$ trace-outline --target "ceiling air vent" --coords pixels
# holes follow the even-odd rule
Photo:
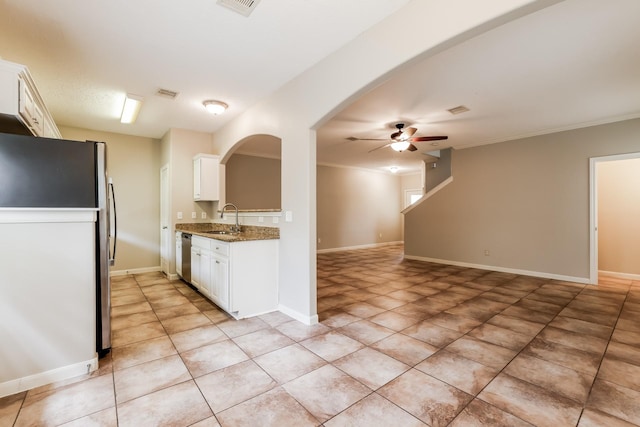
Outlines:
[[[174,99],[178,96],[178,92],[160,88],[156,93],[156,95],[162,97],[170,99]]]
[[[470,111],[468,110],[470,109],[462,105],[446,110],[448,111],[452,114],[455,115]]]
[[[256,7],[260,0],[218,0],[217,3],[228,8],[245,16],[249,16],[253,11]]]

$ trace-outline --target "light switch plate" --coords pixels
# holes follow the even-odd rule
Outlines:
[[[286,211],[285,214],[285,221],[288,222],[292,222],[293,220],[293,216],[292,211]]]
[[[181,212],[177,212],[177,219],[183,219],[183,213]]]

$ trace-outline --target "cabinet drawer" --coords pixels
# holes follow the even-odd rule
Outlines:
[[[212,240],[208,238],[193,235],[192,240],[192,247],[202,248],[203,249],[207,249],[207,250],[211,248]]]
[[[211,245],[211,249],[214,253],[222,256],[227,257],[229,256],[229,243],[223,242],[213,239]]]

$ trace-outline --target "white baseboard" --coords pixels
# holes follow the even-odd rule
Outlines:
[[[172,281],[180,279],[180,276],[176,273],[172,273],[168,275],[168,279]]]
[[[97,354],[94,358],[70,365],[39,373],[16,379],[0,383],[0,398],[38,387],[89,373],[95,371],[98,367],[98,358]]]
[[[324,249],[317,250],[316,253],[326,253],[344,251],[350,250],[365,249],[371,248],[388,246],[392,245],[403,244],[403,241],[395,241],[391,242],[385,242],[381,243],[369,244],[354,246],[343,247]]]
[[[138,274],[161,271],[161,267],[160,266],[156,266],[154,267],[149,267],[132,269],[124,270],[113,270],[110,272],[110,276],[120,276],[132,274]]]
[[[590,284],[589,278],[560,275],[550,273],[500,267],[496,266],[475,264],[425,257],[414,256],[405,254],[404,258],[414,260],[423,261],[456,266],[471,268],[523,275],[572,282],[584,284]]]
[[[313,325],[318,323],[319,319],[317,314],[312,316],[304,315],[288,307],[279,304],[278,311],[279,311],[293,318],[298,321],[307,325]]]
[[[635,280],[640,280],[640,275],[636,274],[624,273],[599,270],[598,273],[600,275],[606,276],[614,278],[624,279]]]

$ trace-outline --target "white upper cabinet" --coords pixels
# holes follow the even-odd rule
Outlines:
[[[0,61],[0,131],[8,133],[18,133],[51,138],[61,138],[60,133],[37,90],[28,69],[24,66],[6,61]]]
[[[219,160],[219,156],[204,154],[198,154],[193,159],[193,172],[194,176],[193,193],[193,197],[195,201],[216,201],[220,200],[221,192],[221,167]]]

